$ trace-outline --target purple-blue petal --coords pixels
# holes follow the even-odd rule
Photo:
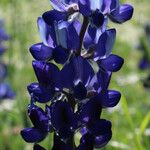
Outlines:
[[[109,131],[105,134],[98,136],[95,137],[94,147],[97,148],[101,148],[105,146],[110,140],[112,137],[112,131],[111,130]]]
[[[81,26],[82,25],[80,21],[78,20],[74,20],[73,23],[74,29],[75,27],[77,34],[78,32],[78,36],[80,34]]]
[[[90,7],[92,11],[94,11],[98,9],[99,10],[101,10],[102,5],[103,1],[101,0],[90,0]]]
[[[76,57],[71,58],[70,62],[67,63],[63,68],[60,73],[61,79],[61,81],[60,82],[63,87],[68,88],[72,88],[75,84],[76,82],[80,81],[85,85],[87,84],[94,75],[94,72],[91,66],[87,60],[80,56]]]
[[[95,39],[97,31],[96,27],[89,25],[89,26],[85,34],[83,42],[85,49],[88,49],[95,44]]]
[[[96,61],[97,60],[98,60],[109,55],[111,52],[114,46],[114,44],[116,37],[116,30],[114,29],[110,29],[108,30],[107,30],[103,33],[102,34],[99,39],[98,44],[96,46],[95,57],[94,55]]]
[[[67,140],[68,140],[73,137],[74,133],[74,131],[70,129],[70,126],[65,126],[62,128],[58,130],[60,131],[57,132],[59,136],[61,139],[66,141]]]
[[[45,103],[51,100],[53,97],[55,93],[54,88],[41,86],[37,83],[30,83],[32,84],[28,85],[27,90],[28,88],[29,93],[35,101],[39,102],[40,103]]]
[[[58,47],[56,47],[53,51],[53,59],[54,59],[56,63],[63,64],[68,60],[69,54],[68,50],[60,46]]]
[[[40,85],[47,87],[53,88],[57,85],[56,84],[59,74],[59,70],[57,66],[51,63],[49,63],[42,61],[33,61],[32,64],[37,78]]]
[[[101,59],[98,64],[99,64],[99,66],[103,68],[105,70],[112,72],[116,72],[120,70],[124,62],[124,59],[116,55],[112,54],[110,55],[104,59]]]
[[[89,127],[90,132],[94,137],[94,146],[95,148],[99,148],[103,147],[108,143],[112,136],[111,126],[112,126],[110,121],[108,121],[104,119],[101,119],[95,122],[95,123],[90,126],[92,127]]]
[[[73,87],[73,93],[74,97],[80,100],[85,99],[87,94],[87,90],[85,86],[84,86],[82,82],[79,82],[78,84]]]
[[[90,133],[94,135],[95,136],[97,136],[105,134],[111,130],[111,126],[112,126],[110,121],[104,119],[100,119],[97,121],[89,127]]]
[[[148,69],[150,67],[150,63],[147,58],[143,57],[140,61],[139,64],[139,68],[143,70]]]
[[[20,133],[22,137],[26,142],[30,143],[34,143],[42,141],[46,136],[47,134],[46,133],[41,131],[41,130],[34,128],[26,128],[22,130],[21,131]]]
[[[109,16],[112,21],[116,23],[123,23],[131,19],[133,15],[133,12],[134,10],[132,6],[128,4],[123,4],[121,5],[117,8],[112,11]]]
[[[105,107],[103,108],[108,107],[112,107],[116,106],[119,102],[121,97],[121,93],[118,91],[112,90],[108,90],[107,92],[102,95],[102,102],[101,100],[102,107]]]
[[[56,22],[58,22],[62,20],[66,20],[67,18],[67,13],[66,12],[62,12],[55,10],[51,10],[49,11],[44,13],[42,16],[44,20],[47,24],[51,26]]]
[[[54,26],[50,26],[47,24],[45,22],[42,17],[39,17],[37,20],[38,28],[40,35],[42,41],[44,45],[52,48],[55,48],[56,44],[57,46],[56,39],[55,30]]]
[[[78,111],[79,115],[80,121],[84,123],[90,123],[94,122],[100,118],[102,108],[101,107],[100,103],[93,98],[91,99],[87,102],[85,104],[81,104],[83,105],[79,108],[79,113]]]
[[[34,59],[44,61],[50,59],[52,56],[53,48],[51,48],[47,46],[46,46],[42,43],[38,43],[36,44],[35,44],[30,47],[30,51]]]
[[[76,150],[93,150],[94,142],[94,138],[91,134],[87,133],[88,134],[83,135],[80,140],[80,144],[77,148]]]
[[[119,0],[103,0],[103,2],[101,10],[104,14],[108,14],[112,11],[118,7],[119,7],[120,3],[119,5]]]
[[[29,116],[35,128],[37,128],[44,132],[48,132],[49,130],[49,122],[48,118],[46,114],[42,109],[42,108],[39,107],[34,105],[33,107],[31,106],[30,105],[28,110]]]
[[[74,23],[71,23],[68,27],[68,32],[67,33],[68,37],[66,38],[68,38],[67,43],[68,44],[67,48],[73,50],[77,50],[79,47],[79,39],[80,41],[78,33],[75,27],[74,28]]]
[[[80,13],[84,16],[90,16],[92,13],[92,11],[90,7],[90,0],[80,0],[78,1],[79,9]]]
[[[51,121],[52,125],[54,128],[54,129],[58,131],[66,127],[70,128],[70,129],[72,128],[76,128],[76,122],[77,124],[76,119],[75,114],[74,114],[72,109],[69,103],[65,101],[64,102],[62,101],[58,101],[54,103],[51,107]]]
[[[93,86],[94,88],[98,93],[103,90],[105,91],[108,87],[109,85],[112,73],[108,71],[99,70],[97,74],[96,73],[96,78]]]
[[[74,26],[74,22],[68,23],[70,22],[64,21],[62,21],[58,23],[58,28],[56,33],[57,35],[57,41],[58,45],[62,46],[62,47],[70,50],[74,50],[78,49],[79,45],[79,36],[77,31],[75,27]]]
[[[99,11],[97,10],[92,14],[91,19],[92,24],[93,24],[97,27],[101,27],[103,25],[104,21],[104,15]]]

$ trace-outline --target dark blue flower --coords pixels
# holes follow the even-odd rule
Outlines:
[[[85,97],[86,99],[87,94],[87,90],[85,86],[82,82],[79,82],[78,84],[73,87],[73,93],[74,97],[80,100],[84,99]]]
[[[101,92],[102,91],[106,91],[108,88],[110,81],[112,73],[109,71],[107,71],[99,69],[99,70],[94,76],[91,81],[90,80],[89,86],[93,87],[93,89],[97,94]]]
[[[93,14],[91,18],[91,20],[92,24],[96,26],[97,27],[101,27],[103,25],[104,21],[104,15],[98,10],[96,10]]]
[[[73,90],[73,95],[74,93],[75,98],[82,99],[86,97],[86,92],[87,94],[86,88],[86,84],[87,86],[89,82],[94,75],[94,71],[90,64],[87,60],[80,56],[76,57],[73,57],[62,69],[60,73],[61,78],[62,77],[60,81],[60,87],[63,88],[67,88]],[[79,95],[80,93],[80,97]]]
[[[80,140],[80,144],[77,148],[77,150],[93,150],[94,146],[94,141],[92,135],[89,133],[85,134],[84,134]]]
[[[110,29],[108,30],[107,30],[103,33],[102,34],[100,37],[96,46],[96,48],[94,56],[94,60],[99,60],[99,59],[107,57],[111,52],[113,48],[116,37],[116,30],[114,29]]]
[[[97,10],[101,10],[102,1],[98,0],[97,1],[87,0],[79,0],[78,5],[79,3],[79,10],[84,16],[88,16],[92,15],[93,12]]]
[[[70,136],[73,136],[74,131],[77,127],[77,120],[76,116],[73,111],[73,109],[72,109],[70,104],[68,102],[64,101],[65,102],[61,101],[59,101],[55,102],[55,103],[51,105],[50,110],[51,108],[51,123],[53,127],[58,134],[61,139],[65,140],[70,138]]]
[[[88,131],[86,134],[84,134],[80,140],[80,144],[78,148],[76,149],[79,150],[93,150],[93,146],[95,148],[99,148],[103,147],[108,143],[112,136],[111,126],[111,122],[103,119],[99,119],[101,120],[97,120],[94,124],[91,124],[91,125],[87,127]]]
[[[93,98],[92,98],[87,102],[85,102],[82,104],[81,105],[79,108],[78,113],[77,111],[80,120],[82,125],[83,122],[84,123],[90,123],[94,122],[99,119],[101,114],[102,108],[99,102],[97,101]]]
[[[97,28],[102,26],[104,22],[105,18],[104,20],[105,17],[101,11],[101,4],[102,4],[99,0],[95,1],[87,0],[79,0],[78,4],[79,8],[79,11],[83,16],[88,17],[89,17],[90,20],[92,25],[96,26]]]
[[[26,142],[31,143],[36,143],[41,141],[45,138],[47,134],[42,132],[40,129],[36,128],[32,127],[34,128],[26,128],[22,130],[21,129],[21,133],[20,131],[22,137]]]
[[[30,118],[34,126],[35,127],[30,128],[26,128],[22,130],[21,131],[21,135],[23,139],[27,142],[32,143],[36,143],[42,141],[46,136],[49,131],[49,120],[45,112],[39,107],[35,105],[32,105],[32,103],[29,107],[28,111],[29,115]]]
[[[58,67],[51,63],[47,63],[42,61],[33,61],[33,66],[36,76],[38,80],[38,83],[33,83],[28,86],[28,90],[30,94],[35,100],[41,103],[44,103],[49,101],[50,100],[51,100],[55,93],[55,89],[57,85],[57,81],[59,77],[59,71]]]
[[[75,50],[78,49],[79,45],[79,39],[78,32],[75,27],[73,22],[60,21],[55,23],[55,24],[50,25],[46,24],[44,20],[46,20],[48,19],[38,18],[38,25],[41,38],[43,42],[44,43],[39,43],[32,46],[31,45],[30,51],[33,57],[37,60],[47,60],[52,58],[58,63],[64,64],[68,58],[71,51],[71,50]],[[47,15],[49,15],[48,13]],[[42,15],[44,16],[46,15]],[[43,17],[45,18],[47,17]]]
[[[62,78],[61,83],[62,84],[64,88],[69,88],[74,87],[75,84],[76,86],[76,82],[81,81],[85,86],[93,76],[94,74],[94,72],[91,66],[87,60],[80,56],[76,57],[71,58],[71,59],[62,69],[60,73]]]
[[[147,58],[143,57],[140,61],[139,64],[139,68],[143,70],[146,69],[148,69],[150,67],[150,63]]]
[[[44,13],[42,16],[44,20],[48,25],[53,26],[55,22],[58,22],[64,20],[62,21],[67,20],[67,12],[62,12],[55,10],[51,10],[49,11]]]
[[[114,72],[116,72],[120,70],[124,62],[124,60],[120,57],[116,55],[112,54],[107,57],[103,59],[99,59],[101,60],[99,61],[98,62],[99,67],[107,71]]]
[[[103,3],[102,7],[102,11],[103,13],[108,15],[108,16],[113,22],[118,23],[122,23],[126,22],[126,21],[131,19],[133,14],[133,7],[131,5],[127,4],[121,4],[120,5],[119,0],[104,0]]]
[[[99,119],[101,120],[96,121],[93,125],[89,127],[89,132],[93,135],[94,139],[94,146],[95,148],[99,148],[103,147],[108,143],[112,136],[111,126],[112,126],[110,121],[108,121],[104,119]]]
[[[118,23],[122,23],[126,22],[126,21],[131,19],[133,14],[133,7],[131,5],[127,4],[123,4],[121,5],[115,9],[111,11],[110,15],[109,13],[109,18],[114,22]]]
[[[53,49],[50,47],[46,46],[42,43],[36,43],[38,44],[33,45],[30,47],[30,51],[32,55],[36,60],[40,60],[44,61],[45,60],[49,60],[52,56]]]
[[[94,97],[95,101],[99,101],[96,103],[100,103],[100,105],[104,108],[113,107],[117,105],[121,97],[121,96],[120,92],[113,90],[105,90],[107,91],[103,91],[96,96]]]
[[[43,109],[35,105],[32,106],[31,104],[28,109],[28,112],[30,119],[32,122],[35,128],[37,128],[44,132],[48,132],[50,130],[49,127],[49,122],[48,117],[44,111],[43,110]]]

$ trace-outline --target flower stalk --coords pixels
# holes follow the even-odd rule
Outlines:
[[[35,44],[30,47],[30,52],[35,60],[32,63],[37,79],[37,83],[31,83],[27,88],[29,93],[32,97],[31,102],[28,108],[28,113],[33,126],[34,127],[24,128],[21,132],[22,138],[27,142],[34,143],[33,150],[44,150],[46,149],[38,144],[48,136],[48,134],[54,132],[54,140],[52,150],[92,150],[95,148],[102,148],[109,142],[112,136],[111,126],[111,122],[101,118],[101,113],[103,109],[116,106],[121,98],[121,93],[118,91],[109,89],[109,84],[111,79],[112,73],[120,70],[124,62],[122,57],[112,54],[112,52],[116,37],[116,29],[108,29],[108,18],[115,23],[123,23],[132,18],[133,10],[133,6],[126,4],[120,4],[117,0],[104,1],[103,2],[90,0],[86,1],[80,0],[73,0],[65,1],[51,0],[51,2],[53,9],[44,13],[37,21],[42,42]],[[74,135],[78,132],[81,136],[79,145],[76,145]],[[38,106],[38,103],[45,105],[45,110]],[[79,16],[82,16],[83,20],[81,20]]]

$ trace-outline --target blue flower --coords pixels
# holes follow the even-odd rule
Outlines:
[[[10,38],[6,32],[4,28],[0,28],[0,42],[5,41],[10,39]]]
[[[41,38],[43,42],[44,43],[38,43],[30,47],[30,51],[33,57],[37,60],[48,60],[52,58],[56,61],[56,63],[64,64],[67,60],[68,59],[71,52],[71,50],[76,50],[79,46],[79,37],[76,29],[74,26],[74,22],[61,21],[57,22],[57,19],[55,23],[56,24],[49,25],[46,23],[44,22],[48,20],[49,20],[49,16],[51,19],[51,13],[49,13],[43,15],[43,18],[38,18],[38,25]],[[48,18],[47,16],[48,14]],[[44,21],[43,19],[44,17]]]
[[[109,55],[109,56],[103,59],[100,59],[98,62],[99,67],[104,70],[112,72],[116,72],[120,70],[124,62],[123,58],[120,57],[116,55],[112,54]]]
[[[146,69],[148,69],[150,67],[150,63],[147,58],[143,57],[140,61],[139,64],[139,68],[143,70]]]
[[[54,129],[59,136],[62,140],[67,140],[71,137],[69,136],[73,136],[74,132],[77,127],[77,118],[71,107],[71,106],[68,102],[64,101],[57,101],[56,103],[52,104],[50,108],[51,112],[51,123]]]
[[[2,45],[0,45],[0,55],[1,55],[5,52],[6,48]]]
[[[7,65],[2,62],[4,61],[0,61],[0,100],[7,99],[13,99],[15,97],[15,93],[12,90],[11,86],[7,83],[6,83],[5,79],[6,79],[8,74],[7,69]],[[5,53],[6,48],[3,44],[3,42],[10,39],[9,35],[6,32],[4,28],[4,24],[3,20],[0,20],[0,58],[2,54],[3,56],[4,51]]]
[[[62,77],[60,81],[60,88],[68,88],[68,89],[73,91],[73,95],[78,99],[82,99],[86,98],[87,91],[86,90],[86,84],[87,86],[90,80],[91,80],[94,75],[94,71],[90,64],[87,60],[80,56],[76,57],[76,56],[72,58],[71,58],[69,62],[64,65],[64,66],[60,72],[60,76]]]
[[[0,81],[4,80],[6,78],[7,74],[7,67],[4,63],[0,62]]]
[[[113,22],[118,23],[122,23],[126,22],[126,21],[131,19],[133,14],[133,10],[134,10],[132,6],[128,4],[121,4],[120,5],[119,0],[104,0],[103,3],[102,7],[102,11],[103,13],[108,15],[108,16]]]
[[[47,63],[42,61],[33,61],[33,66],[36,76],[38,80],[38,83],[33,83],[28,86],[28,90],[30,94],[34,100],[39,102],[41,103],[45,103],[51,100],[55,94],[55,92],[57,85],[57,81],[59,77],[59,71],[58,67],[51,63]]]
[[[15,96],[15,94],[12,90],[9,84],[5,82],[1,82],[3,83],[0,83],[0,100],[5,99],[13,99]]]
[[[27,142],[32,143],[40,142],[41,141],[46,137],[48,132],[49,132],[49,120],[45,112],[39,107],[35,105],[31,105],[28,110],[29,116],[34,126],[35,127],[28,128],[24,128],[26,129],[21,130],[21,135],[23,139]]]
[[[103,119],[99,119],[101,120],[98,120],[93,124],[87,127],[87,133],[83,134],[83,135],[80,140],[80,144],[78,148],[76,149],[78,150],[82,150],[84,149],[89,150],[93,150],[93,148],[99,148],[103,147],[108,143],[112,136],[111,126],[111,122]]]
[[[108,29],[110,30],[106,30],[104,33],[103,32],[99,38],[98,43],[96,45],[94,57],[94,60],[98,60],[102,58],[104,58],[110,55],[112,51],[116,37],[116,30],[114,29]]]

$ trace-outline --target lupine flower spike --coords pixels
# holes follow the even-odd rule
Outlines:
[[[140,38],[139,44],[137,48],[140,50],[141,50],[143,56],[142,57],[140,61],[139,62],[139,68],[142,70],[148,70],[150,71],[150,24],[146,24],[144,30],[145,30],[145,34],[144,36]],[[150,72],[149,73],[146,79],[144,79],[143,83],[144,87],[149,88],[150,88]]]
[[[26,128],[21,131],[22,138],[27,142],[34,143],[34,150],[46,150],[38,144],[47,137],[49,133],[53,133],[54,137],[52,150],[91,150],[104,147],[112,137],[111,122],[100,117],[103,109],[116,106],[120,99],[121,93],[115,90],[109,89],[109,84],[111,79],[112,73],[120,70],[124,62],[123,58],[112,53],[116,37],[116,30],[108,28],[109,19],[110,21],[121,24],[131,19],[133,12],[133,7],[128,4],[120,4],[118,0],[51,0],[52,10],[45,12],[42,16],[38,18],[37,22],[40,35],[42,41],[30,47],[30,51],[34,59],[32,63],[37,79],[37,83],[31,83],[27,88],[31,98],[31,102],[28,108],[28,112],[30,119],[33,124],[33,127]],[[75,144],[75,134],[80,133],[81,137],[79,146]],[[38,103],[45,105],[45,109],[39,108]]]
[[[7,34],[4,28],[4,25],[3,20],[0,20],[0,100],[7,99],[13,99],[15,95],[15,94],[12,90],[10,86],[5,80],[7,76],[7,68],[6,64],[2,61],[2,58],[1,58],[4,53],[6,50],[5,46],[4,46],[3,42],[9,40],[10,38]]]

